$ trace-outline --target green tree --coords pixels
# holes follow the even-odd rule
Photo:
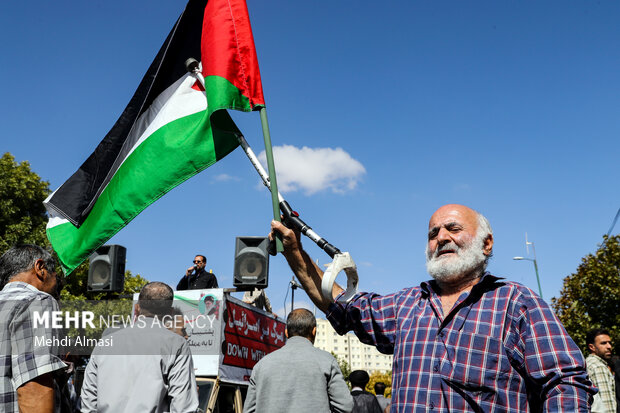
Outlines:
[[[552,298],[552,305],[569,334],[586,354],[589,353],[585,342],[585,338],[588,331],[595,328],[604,328],[610,331],[612,341],[620,344],[620,235],[608,237],[604,235],[604,241],[594,254],[589,254],[585,257],[575,273],[566,277],[559,298]]]
[[[350,388],[350,384],[348,381],[349,376],[351,372],[351,369],[349,364],[344,357],[339,357],[333,352],[331,352],[332,355],[337,361],[342,373],[345,380],[349,386]]]
[[[46,237],[45,231],[47,216],[43,202],[50,193],[49,183],[30,169],[30,164],[26,161],[17,164],[13,155],[6,153],[0,158],[0,255],[7,251],[12,245],[23,243],[30,243],[42,246],[51,250],[51,246]],[[130,271],[126,271],[124,290],[121,294],[111,293],[87,293],[88,261],[81,265],[71,274],[64,278],[65,287],[61,293],[61,300],[88,300],[115,299],[122,295],[132,294],[139,291],[148,281],[138,274],[134,276]],[[61,275],[61,270],[59,266],[56,271]]]
[[[124,288],[121,293],[96,293],[87,291],[88,270],[89,266],[88,261],[83,263],[64,279],[64,286],[60,296],[62,301],[79,300],[91,300],[118,299],[122,296],[127,296],[139,292],[144,285],[150,282],[139,274],[134,275],[128,270],[125,271],[125,277]]]
[[[45,227],[47,220],[46,213],[43,202],[50,192],[48,182],[43,180],[31,170],[29,164],[26,160],[18,164],[10,153],[5,153],[0,159],[0,255],[9,249],[12,245],[20,243],[30,243],[45,246],[47,242],[45,232]]]
[[[366,385],[366,390],[371,393],[376,395],[374,388],[375,383],[382,382],[386,385],[386,389],[384,395],[387,399],[391,397],[392,384],[391,381],[391,371],[386,373],[376,371],[370,374],[370,380],[367,386]]]
[[[88,263],[84,263],[66,278],[66,286],[61,292],[60,306],[62,311],[66,311],[72,314],[76,311],[81,312],[87,311],[93,313],[96,321],[102,317],[109,320],[112,315],[127,317],[131,316],[133,305],[133,294],[139,292],[148,281],[138,274],[134,276],[128,269],[125,273],[124,290],[120,293],[99,293],[87,292]],[[64,332],[69,336],[74,338],[79,336],[91,339],[100,339],[106,326],[95,322],[95,328],[73,327]],[[85,348],[80,348],[81,353],[88,350]],[[89,352],[93,347],[88,347]]]

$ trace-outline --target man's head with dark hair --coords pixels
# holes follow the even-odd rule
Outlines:
[[[296,309],[290,312],[287,318],[287,322],[286,333],[288,338],[298,336],[306,338],[313,342],[316,334],[316,319],[310,311],[306,309],[300,308],[301,309]]]
[[[610,361],[612,354],[612,345],[610,335],[608,330],[599,328],[598,329],[594,329],[588,332],[586,336],[586,343],[590,352],[605,360]]]
[[[386,387],[386,385],[382,382],[377,382],[374,384],[374,388],[376,395],[384,395]]]
[[[354,387],[359,387],[363,389],[365,389],[366,386],[370,380],[369,374],[366,371],[362,370],[355,370],[350,373],[349,378],[350,383]]]
[[[197,254],[199,255],[196,255],[193,262],[198,271],[205,269],[207,261],[206,257],[203,255]]]
[[[609,335],[609,331],[605,329],[599,328],[591,330],[586,334],[586,344],[594,344],[595,340],[596,337],[600,335]]]
[[[0,288],[3,288],[6,283],[14,281],[21,281],[26,282],[45,292],[52,294],[56,292],[57,279],[55,270],[56,262],[50,252],[38,246],[30,244],[15,245],[0,257]]]
[[[141,314],[146,316],[150,315],[152,316],[156,315],[161,316],[169,314],[172,304],[174,296],[172,288],[166,284],[161,282],[150,282],[141,289],[138,302],[140,311]]]

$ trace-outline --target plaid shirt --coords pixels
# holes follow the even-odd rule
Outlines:
[[[616,413],[616,404],[615,381],[613,373],[610,370],[607,363],[600,357],[594,354],[589,354],[586,359],[587,371],[594,385],[599,389],[599,393],[594,396],[594,401],[592,407],[592,413]]]
[[[16,389],[25,383],[41,375],[66,367],[58,357],[53,354],[54,348],[35,344],[34,337],[52,338],[52,328],[34,327],[34,313],[45,311],[58,311],[57,301],[49,295],[24,282],[9,282],[0,292],[0,411],[6,413],[18,412],[17,394]]]
[[[587,377],[583,356],[547,304],[527,288],[513,282],[503,281],[487,273],[472,290],[461,295],[448,315],[444,317],[434,281],[422,283],[420,287],[409,288],[394,294],[380,296],[370,293],[359,293],[347,305],[337,301],[330,305],[327,317],[340,335],[353,329],[362,342],[376,346],[381,353],[394,354],[392,378],[392,412],[515,412],[546,411],[587,412],[593,388]]]

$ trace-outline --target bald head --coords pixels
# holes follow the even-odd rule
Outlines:
[[[439,233],[442,227],[448,226],[447,230],[452,228],[454,233],[463,231],[465,236],[472,238],[478,235],[482,237],[492,236],[492,230],[489,222],[482,214],[466,206],[458,204],[448,204],[439,208],[434,212],[429,221],[429,228],[428,239],[430,244],[431,239]]]
[[[460,222],[468,228],[476,231],[478,227],[478,217],[480,214],[476,211],[466,206],[458,204],[447,204],[439,208],[434,212],[429,221],[429,231],[438,224],[447,220],[452,220]]]

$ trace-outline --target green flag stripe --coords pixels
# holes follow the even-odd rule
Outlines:
[[[215,163],[217,158],[211,137],[211,129],[207,126],[200,126],[202,119],[208,114],[204,111],[169,123],[154,133],[127,158],[100,196],[88,217],[79,229],[68,222],[48,229],[48,237],[55,247],[66,275],[77,266],[95,249],[104,243],[149,205],[174,187],[203,169]],[[182,145],[192,145],[192,158],[205,160],[203,165],[193,165],[188,162],[186,150]]]
[[[226,99],[237,107],[250,108],[249,101],[226,79],[214,76],[208,78],[207,87],[220,92],[209,100],[216,104],[210,105],[208,110],[200,112],[169,122],[153,133],[131,152],[121,165],[100,196],[88,217],[79,229],[67,221],[62,224],[48,227],[48,237],[57,252],[65,274],[69,274],[95,249],[102,245],[126,225],[143,210],[173,188],[187,179],[210,166],[234,149],[238,143],[230,125],[215,123],[212,128],[212,123],[220,112],[212,113],[219,108],[230,107],[224,103],[215,103]]]

